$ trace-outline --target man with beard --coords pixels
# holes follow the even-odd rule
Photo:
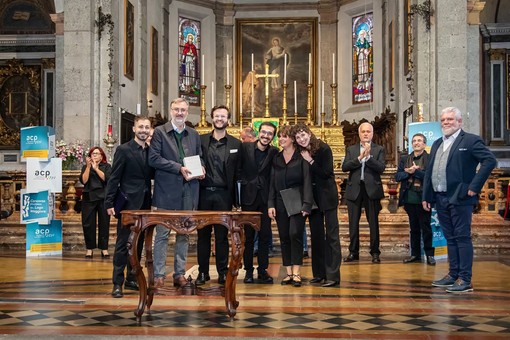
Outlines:
[[[430,157],[423,184],[422,206],[426,211],[430,211],[432,205],[436,206],[437,216],[447,242],[449,273],[441,279],[432,282],[433,286],[446,288],[446,292],[453,293],[463,293],[473,291],[472,279],[473,247],[471,236],[471,227],[473,208],[478,204],[478,197],[486,180],[490,175],[497,162],[494,156],[479,136],[465,132],[461,129],[462,123],[461,111],[455,107],[448,107],[442,110],[440,119],[443,137],[436,140],[431,147]]]
[[[241,206],[243,211],[257,211],[262,213],[260,226],[257,256],[258,258],[258,283],[273,284],[273,278],[268,274],[267,270],[269,262],[269,247],[272,234],[271,227],[271,221],[268,215],[268,209],[269,177],[274,156],[278,153],[278,149],[271,145],[277,130],[276,126],[270,122],[263,122],[259,127],[259,140],[252,142],[243,143],[241,148],[240,173],[239,177],[241,185]],[[255,282],[253,276],[253,258],[255,230],[250,226],[245,226],[245,240],[244,263],[246,272],[244,283],[250,284]]]
[[[119,146],[116,150],[109,179],[107,183],[104,206],[110,216],[115,215],[115,204],[117,197],[121,192],[127,196],[127,200],[122,210],[131,210],[150,209],[151,201],[151,179],[154,171],[149,167],[147,156],[147,141],[151,127],[151,123],[148,117],[142,116],[135,116],[133,130],[135,137],[130,141]],[[114,286],[111,294],[115,298],[123,297],[122,287],[123,283],[125,289],[138,290],[138,285],[136,279],[131,270],[131,266],[128,262],[128,253],[127,244],[131,229],[122,227],[121,217],[118,215],[117,236],[113,261],[113,270],[112,281]],[[143,238],[139,242],[138,256],[140,257],[143,246]],[[124,273],[127,265],[126,281]]]
[[[189,169],[184,166],[184,158],[189,156],[202,155],[199,135],[196,130],[186,125],[189,105],[185,99],[177,98],[172,101],[170,107],[171,121],[155,128],[152,138],[149,155],[149,163],[155,170],[153,209],[158,210],[196,210],[198,206],[199,182],[204,176],[192,177]],[[170,230],[159,224],[156,228],[156,234],[154,244],[154,267],[155,287],[160,290],[163,286],[166,275],[166,265],[168,238]],[[181,287],[187,283],[184,276],[187,256],[189,235],[177,234],[174,249],[174,262],[173,283],[175,287]]]
[[[226,106],[220,105],[212,108],[211,115],[213,126],[213,131],[200,137],[206,172],[205,179],[200,182],[200,191],[199,210],[231,211],[235,201],[237,169],[241,143],[238,139],[227,134],[226,130],[231,114]],[[209,272],[209,260],[211,252],[211,234],[214,227],[215,241],[216,267],[218,274],[218,284],[225,284],[228,267],[228,254],[229,250],[228,229],[222,225],[210,225],[198,230],[197,249],[197,255],[199,267],[199,274],[195,284],[202,285],[210,279]]]

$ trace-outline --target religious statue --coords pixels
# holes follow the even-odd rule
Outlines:
[[[187,36],[187,40],[183,47],[181,64],[182,69],[180,73],[184,75],[181,86],[185,87],[184,91],[190,91],[196,77],[196,71],[197,51],[196,47],[194,43],[194,36],[190,32]]]
[[[274,75],[277,74],[281,76],[271,78],[271,87],[273,91],[277,91],[281,89],[281,85],[283,77],[284,68],[285,60],[285,55],[287,54],[287,62],[289,61],[289,57],[285,49],[285,48],[280,45],[280,38],[273,38],[272,43],[272,47],[266,52],[265,56],[265,60],[269,67],[269,72]]]

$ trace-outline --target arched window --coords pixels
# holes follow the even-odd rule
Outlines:
[[[373,19],[373,13],[367,13],[353,18],[352,23],[352,72],[353,100],[353,104],[365,103],[373,100]]]
[[[201,33],[201,29],[200,22],[195,20],[183,17],[179,17],[179,51],[180,51],[178,63],[179,63],[179,96],[186,99],[191,105],[198,106],[200,105],[200,76],[202,72],[200,63]]]

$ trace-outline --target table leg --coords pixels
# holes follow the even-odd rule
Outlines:
[[[139,289],[139,302],[137,308],[134,313],[136,317],[138,323],[140,323],[145,308],[147,297],[147,285],[145,277],[139,261],[137,252],[140,233],[141,231],[140,220],[136,220],[134,226],[131,227],[131,233],[129,237],[127,246],[128,250],[129,258],[133,271],[136,276]]]
[[[231,319],[236,315],[236,310],[239,305],[239,303],[236,297],[236,285],[238,273],[242,265],[242,259],[244,251],[244,228],[238,226],[234,221],[229,233],[231,238],[232,250],[232,255],[230,259],[229,267],[227,273],[225,288],[225,300],[227,313]]]
[[[153,238],[153,234],[155,226],[148,226],[145,231],[145,243],[146,261],[146,265],[148,276],[148,297],[146,305],[147,307],[147,312],[150,313],[150,309],[153,301],[155,289],[154,286],[154,275],[153,254],[153,250],[152,246]]]

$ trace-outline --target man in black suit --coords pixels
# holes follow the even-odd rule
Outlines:
[[[364,122],[359,127],[358,131],[359,133],[360,143],[347,148],[346,156],[342,165],[342,171],[350,173],[346,185],[345,197],[347,201],[349,220],[349,234],[350,238],[349,251],[349,255],[344,258],[344,262],[351,262],[359,259],[359,223],[362,207],[364,207],[370,230],[370,252],[373,263],[380,263],[379,236],[379,225],[378,216],[381,209],[380,199],[384,198],[384,193],[380,175],[385,171],[385,156],[383,147],[372,142],[373,134],[373,127],[369,122]]]
[[[441,111],[441,125],[443,137],[436,140],[431,147],[429,162],[425,175],[423,186],[422,206],[426,211],[430,211],[432,205],[435,205],[438,219],[447,242],[449,273],[441,279],[432,282],[433,286],[446,288],[446,292],[453,293],[463,293],[473,291],[472,279],[473,247],[471,236],[471,226],[473,209],[478,202],[478,196],[491,172],[498,162],[479,136],[461,130],[462,118],[460,110],[455,107],[447,107]]]
[[[128,197],[123,209],[130,210],[150,209],[151,203],[151,179],[153,176],[153,170],[148,164],[148,145],[145,143],[149,135],[151,127],[151,123],[147,116],[135,116],[133,130],[135,136],[132,140],[119,146],[115,153],[110,177],[106,188],[105,207],[110,216],[115,215],[115,203],[119,189]],[[112,295],[115,299],[123,297],[122,286],[123,282],[125,289],[138,290],[138,285],[136,281],[136,277],[131,273],[131,266],[128,262],[128,254],[127,243],[130,233],[130,228],[122,228],[121,218],[119,216],[117,226],[117,237],[113,262],[113,286]],[[140,257],[143,246],[143,240],[139,240],[138,256]],[[124,282],[124,271],[128,267],[126,279]]]
[[[200,183],[199,210],[231,211],[235,201],[236,194],[235,187],[241,141],[225,132],[231,115],[227,106],[220,105],[212,108],[211,113],[212,122],[214,128],[212,132],[200,136],[206,171],[206,176]],[[216,266],[218,274],[218,284],[225,284],[228,267],[228,254],[229,250],[228,229],[222,225],[210,225],[198,230],[197,249],[197,256],[199,267],[199,274],[195,284],[202,285],[210,279],[209,272],[209,260],[211,252],[211,234],[214,226],[215,242]]]
[[[263,122],[259,127],[259,138],[257,141],[244,143],[242,145],[240,172],[241,196],[241,206],[243,211],[257,211],[262,213],[260,226],[257,258],[258,256],[258,283],[273,284],[273,279],[268,273],[270,240],[272,235],[271,226],[271,220],[268,215],[268,207],[269,179],[273,158],[278,153],[278,149],[270,144],[276,134],[276,126],[270,122]],[[255,230],[250,226],[245,226],[245,240],[244,263],[246,274],[244,280],[246,284],[254,283],[253,274],[253,259]]]

